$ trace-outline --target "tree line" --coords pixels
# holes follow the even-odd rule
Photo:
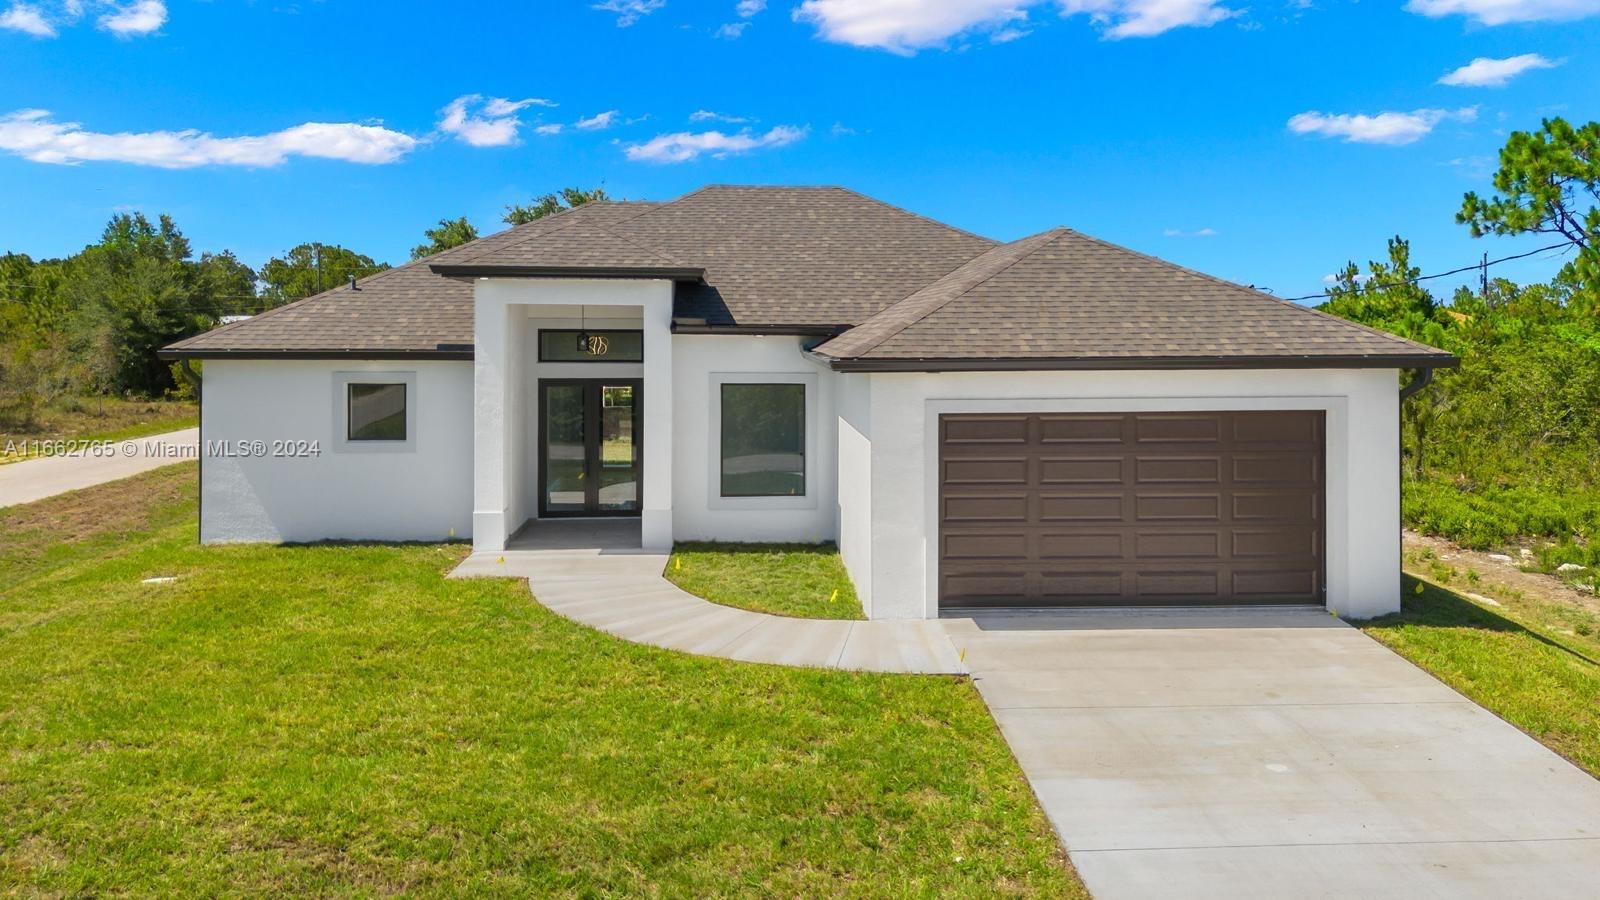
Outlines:
[[[1362,268],[1350,262],[1337,274],[1322,310],[1453,352],[1462,360],[1458,368],[1437,371],[1433,384],[1407,401],[1402,413],[1405,516],[1411,526],[1481,548],[1525,538],[1554,539],[1544,552],[1596,562],[1600,531],[1600,122],[1577,127],[1561,119],[1549,119],[1536,131],[1512,133],[1500,153],[1491,196],[1467,193],[1454,217],[1474,235],[1543,236],[1568,259],[1550,282],[1522,284],[1484,274],[1478,285],[1459,288],[1446,298],[1433,295],[1419,279],[1424,275],[1410,260],[1410,243],[1398,236],[1388,242],[1386,256]]]
[[[189,241],[172,217],[130,212],[113,215],[96,242],[68,257],[37,260],[22,252],[0,254],[0,424],[28,425],[57,398],[116,395],[158,397],[185,393],[186,385],[155,353],[161,346],[217,326],[225,317],[255,314],[388,269],[388,264],[341,245],[305,242],[253,269],[229,251],[195,255]],[[508,225],[524,224],[586,202],[607,199],[604,189],[568,188],[507,209],[502,218]],[[413,260],[477,239],[477,230],[464,218],[444,221],[424,233],[425,242],[412,251]]]

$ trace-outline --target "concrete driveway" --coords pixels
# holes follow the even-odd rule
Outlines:
[[[945,624],[1081,875],[1096,897],[1405,897],[1594,897],[1600,894],[1600,782],[1363,635],[1323,613],[1306,611],[1188,613],[1089,613],[946,620]]]
[[[52,456],[0,465],[0,507],[28,503],[59,494],[129,477],[154,468],[198,458],[198,428],[190,428],[147,437],[118,441],[103,442],[94,451],[61,456]]]

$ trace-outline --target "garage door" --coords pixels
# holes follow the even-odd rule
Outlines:
[[[950,415],[940,417],[939,582],[941,607],[1274,604],[1322,604],[1324,596],[1323,415],[1319,410],[1260,412]]]

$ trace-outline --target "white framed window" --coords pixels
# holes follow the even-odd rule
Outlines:
[[[712,508],[735,509],[815,508],[816,504],[816,483],[818,383],[815,373],[712,373],[708,403],[710,414],[708,500]]]
[[[418,404],[416,372],[340,372],[334,373],[332,443],[335,450],[343,452],[410,452],[415,450]]]

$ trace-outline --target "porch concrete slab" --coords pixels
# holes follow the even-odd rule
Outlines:
[[[939,621],[865,622],[789,618],[717,605],[683,591],[663,578],[668,555],[617,551],[616,547],[585,549],[581,540],[557,533],[559,528],[540,523],[542,546],[534,546],[533,529],[519,533],[517,549],[472,553],[449,577],[510,577],[526,579],[535,598],[560,615],[624,639],[684,652],[762,663],[881,672],[926,673],[962,673],[966,671]],[[604,530],[607,541],[615,539],[619,529]]]
[[[1284,897],[1289,896],[1593,896],[1600,868],[1600,782],[1353,629],[1322,613],[1224,611],[1213,622],[1195,623],[1192,614],[985,616],[945,623],[1037,795],[1089,888],[1099,898],[1166,896]]]

